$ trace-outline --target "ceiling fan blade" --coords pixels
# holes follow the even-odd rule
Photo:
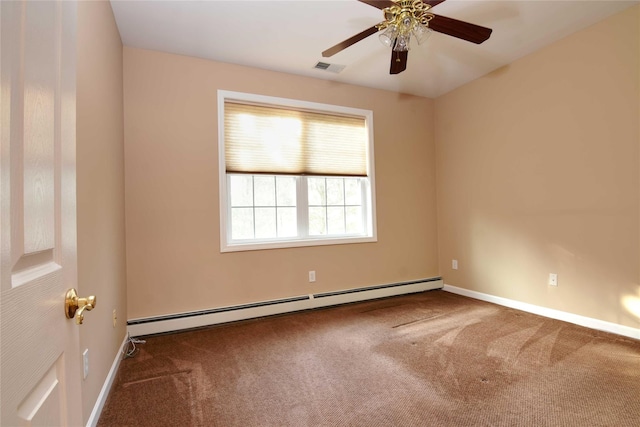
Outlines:
[[[408,51],[402,51],[398,52],[396,51],[392,51],[391,60],[390,70],[390,74],[398,74],[405,70],[406,70],[407,64],[408,55]]]
[[[423,3],[428,4],[432,7],[436,6],[441,3],[445,1],[446,0],[422,0]]]
[[[383,9],[397,4],[392,1],[388,0],[357,0],[363,3],[370,5],[379,9]],[[446,0],[422,0],[423,3],[428,4],[433,7],[445,1]]]
[[[332,47],[322,52],[322,57],[329,57],[358,42],[369,36],[378,32],[377,26],[375,25],[359,33],[344,41],[339,43]]]
[[[478,44],[482,43],[488,39],[492,33],[492,29],[454,19],[438,15],[434,15],[433,19],[429,20],[429,26],[432,30]]]
[[[379,9],[383,9],[395,5],[395,3],[389,0],[357,0],[361,2],[377,8]],[[445,0],[440,0],[443,1]]]

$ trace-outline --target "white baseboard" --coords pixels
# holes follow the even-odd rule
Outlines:
[[[116,355],[110,370],[109,371],[102,388],[99,394],[93,409],[86,425],[88,427],[95,427],[101,414],[117,372],[121,361],[124,357],[122,352],[127,341],[128,336],[126,333],[124,339]]]
[[[410,282],[376,286],[365,288],[317,294],[312,294],[276,301],[268,301],[231,307],[227,307],[190,313],[181,313],[153,318],[132,319],[128,320],[128,330],[131,336],[140,336],[193,328],[284,313],[304,310],[405,294],[413,293],[442,288],[444,282],[439,278],[422,279]]]
[[[469,290],[445,284],[443,290],[449,292],[500,305],[551,318],[598,330],[612,333],[636,339],[640,339],[640,329],[617,324],[566,312],[526,303],[492,295]]]

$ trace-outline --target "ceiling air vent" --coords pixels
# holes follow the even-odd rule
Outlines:
[[[319,62],[313,67],[316,69],[323,70],[335,73],[339,73],[346,67],[345,65],[333,64],[323,62]]]

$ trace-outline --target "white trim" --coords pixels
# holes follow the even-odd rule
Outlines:
[[[111,368],[108,373],[102,388],[97,398],[96,402],[86,425],[88,427],[95,427],[101,414],[110,391],[121,361],[124,357],[122,352],[127,341],[128,336],[126,333],[124,339],[116,355]]]
[[[293,240],[272,241],[245,243],[236,243],[228,245],[224,248],[220,248],[222,253],[243,251],[261,250],[284,248],[288,248],[316,246],[346,244],[369,243],[378,241],[375,237],[358,237],[334,237],[312,238]]]
[[[371,110],[362,109],[353,107],[341,106],[287,98],[277,97],[225,90],[220,89],[218,92],[218,101],[224,103],[224,99],[269,105],[289,107],[301,110],[316,112],[327,112],[336,113],[349,116],[364,117],[369,118],[373,114]],[[224,122],[224,116],[220,116],[220,111],[219,116]]]
[[[224,109],[224,103],[226,95],[226,91],[222,91],[218,90],[217,103],[218,119],[218,139],[217,143],[218,147],[218,175],[219,197],[219,205],[220,219],[219,223],[220,229],[220,243],[221,253],[227,246],[227,242],[229,238],[229,234],[227,226],[229,219],[228,204],[228,188],[226,176],[225,144]]]
[[[352,107],[333,105],[300,100],[268,96],[224,90],[217,90],[218,128],[218,172],[220,227],[220,253],[230,252],[297,247],[377,242],[376,190],[375,183],[374,136],[373,123],[373,111]],[[317,237],[299,236],[290,240],[278,239],[271,241],[231,242],[229,227],[230,215],[230,209],[228,201],[228,188],[225,159],[224,108],[226,99],[293,108],[300,110],[335,113],[350,116],[363,117],[368,138],[367,155],[367,191],[363,215],[367,215],[364,235],[349,236]]]
[[[143,320],[150,320],[146,323],[128,325],[128,330],[131,336],[139,336],[174,331],[266,316],[336,305],[353,302],[426,291],[436,289],[441,289],[443,285],[442,280],[423,279],[414,283],[372,289],[368,288],[349,290],[337,295],[313,294],[302,296],[307,299],[296,301],[288,301],[261,306],[235,309],[231,306],[227,311],[169,319],[130,319],[131,322]]]
[[[531,304],[492,295],[469,290],[445,284],[443,290],[449,292],[500,305],[551,318],[575,324],[593,329],[612,333],[636,339],[640,339],[640,329],[592,318],[587,317],[571,313]]]

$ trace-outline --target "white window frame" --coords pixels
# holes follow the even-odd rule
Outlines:
[[[373,112],[369,110],[274,97],[222,90],[218,90],[218,133],[219,179],[220,226],[220,246],[221,252],[227,252],[311,246],[377,242],[377,223],[376,218],[373,125]],[[232,100],[264,104],[306,110],[359,116],[365,118],[365,127],[368,135],[367,158],[367,172],[366,187],[363,191],[363,207],[366,211],[365,233],[357,235],[323,236],[268,239],[253,239],[249,241],[231,241],[230,217],[231,207],[229,203],[229,184],[227,178],[225,159],[224,110],[225,100]],[[306,196],[303,200],[297,199],[298,211],[298,221],[303,220],[306,228],[308,220],[304,218],[307,214],[307,209],[300,209],[300,204],[309,205]],[[297,196],[306,195],[307,190],[298,188]],[[306,182],[306,177],[297,181],[299,186]]]

